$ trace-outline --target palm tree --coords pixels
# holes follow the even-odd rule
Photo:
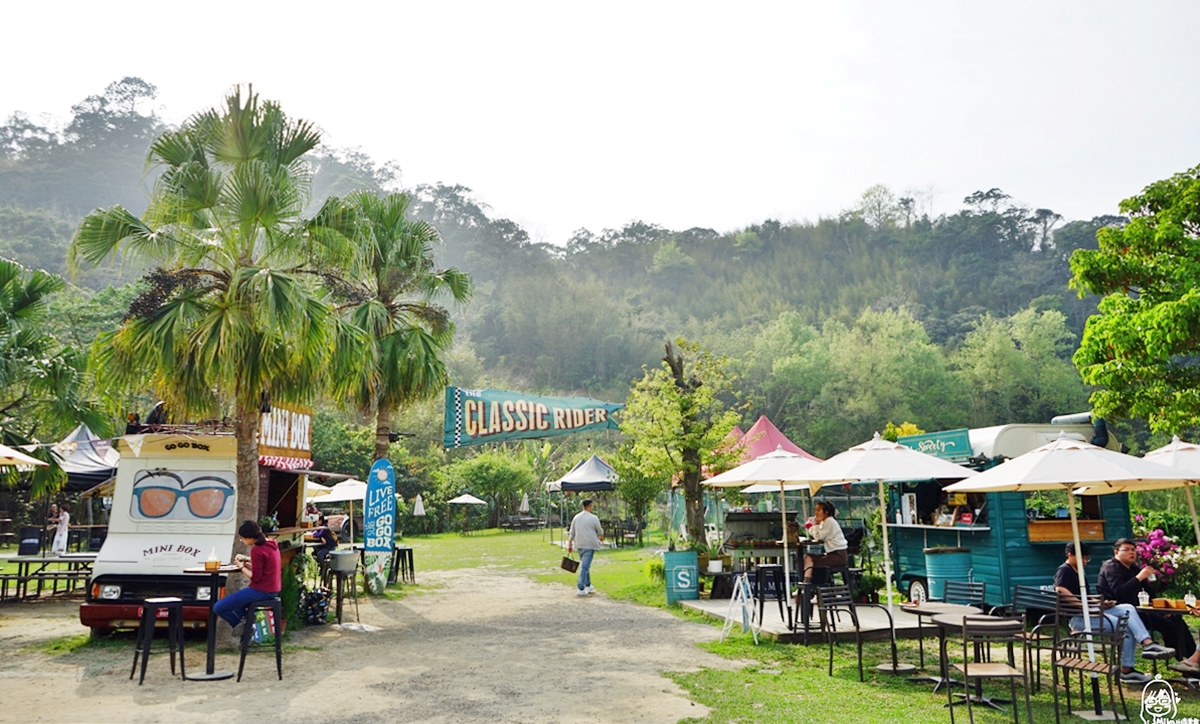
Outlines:
[[[470,276],[455,268],[435,269],[434,244],[440,239],[437,230],[426,222],[407,218],[410,200],[406,194],[394,193],[381,198],[371,192],[356,192],[347,196],[369,229],[357,238],[362,250],[351,258],[361,260],[364,280],[358,301],[347,308],[352,324],[366,333],[371,345],[368,364],[363,366],[363,373],[347,381],[349,394],[363,413],[376,415],[375,459],[387,458],[392,413],[405,405],[436,395],[448,381],[441,355],[451,342],[453,327],[448,310],[435,302],[446,297],[461,305],[470,299],[472,287]]]
[[[151,146],[149,162],[164,167],[142,219],[119,206],[90,213],[82,222],[72,242],[69,259],[74,267],[95,265],[119,251],[160,265],[143,280],[149,288],[135,299],[119,329],[98,339],[92,354],[107,383],[136,390],[150,383],[176,418],[219,417],[232,406],[238,458],[238,516],[243,519],[258,519],[257,440],[262,399],[307,403],[322,380],[345,369],[355,340],[361,345],[361,335],[340,322],[323,294],[321,280],[354,249],[349,240],[359,232],[357,216],[339,200],[331,199],[310,219],[303,215],[310,180],[303,156],[319,144],[320,134],[309,122],[288,118],[277,104],[236,88],[221,107],[193,115],[179,129],[161,134]]]
[[[62,344],[43,329],[49,297],[64,287],[61,278],[39,270],[29,271],[15,261],[0,258],[0,442],[10,446],[32,442],[35,435],[58,435],[82,421],[103,434],[108,428],[107,421],[84,396],[85,359],[78,351]],[[0,470],[0,481],[12,484],[23,478],[31,483],[34,497],[54,492],[65,482],[65,475],[45,448],[38,448],[31,454],[52,464],[28,473],[10,467]]]

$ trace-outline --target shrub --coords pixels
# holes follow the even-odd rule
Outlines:
[[[655,556],[647,561],[646,570],[648,577],[653,581],[659,583],[665,583],[665,560],[660,556]]]

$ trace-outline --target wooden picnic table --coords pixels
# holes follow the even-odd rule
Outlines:
[[[29,597],[28,588],[31,581],[37,581],[35,597],[40,595],[46,582],[53,582],[53,594],[58,592],[58,581],[64,581],[66,591],[73,590],[75,582],[87,580],[97,556],[93,553],[70,553],[61,555],[47,556],[18,556],[9,559],[17,568],[13,598],[22,599]],[[7,592],[7,579],[3,591]]]

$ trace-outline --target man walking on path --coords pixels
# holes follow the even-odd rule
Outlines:
[[[595,552],[601,548],[604,540],[604,532],[598,517],[591,512],[593,501],[585,498],[582,502],[583,510],[574,517],[570,525],[568,537],[568,553],[578,546],[581,562],[577,586],[579,596],[586,596],[594,592],[590,578],[590,568]]]

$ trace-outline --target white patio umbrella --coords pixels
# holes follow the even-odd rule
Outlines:
[[[518,508],[518,512],[522,514],[528,514],[530,510],[528,493],[526,491],[523,496]]]
[[[776,450],[758,457],[730,470],[703,481],[705,485],[715,488],[744,487],[748,483],[754,483],[742,491],[746,493],[779,491],[784,547],[783,554],[785,578],[785,589],[790,596],[790,558],[788,540],[787,512],[784,493],[788,490],[809,489],[812,484],[797,482],[797,475],[819,464],[816,460],[783,450],[780,445]]]
[[[319,497],[327,496],[331,491],[331,487],[314,482],[310,480],[306,480],[305,487],[305,494],[306,502]]]
[[[465,493],[457,497],[448,501],[449,504],[472,505],[487,505],[486,501],[484,501],[468,493]],[[469,518],[465,517],[464,520],[464,533],[469,527]]]
[[[1184,489],[1197,538],[1200,542],[1200,520],[1198,520],[1191,487],[1196,485],[1196,480],[1168,481],[1143,480],[1120,483],[1110,483],[1079,488],[1075,492],[1080,495],[1097,495],[1138,490],[1151,490],[1181,487]],[[1184,442],[1174,435],[1171,443],[1161,448],[1146,453],[1143,459],[1171,467],[1200,479],[1200,445]]]
[[[418,494],[415,499],[412,514],[415,517],[422,517],[426,516],[426,513],[422,498],[420,494]]]
[[[1092,488],[1108,486],[1117,493],[1116,485],[1141,484],[1168,487],[1194,479],[1195,475],[1184,471],[1069,438],[1062,433],[1058,439],[979,474],[972,479],[946,486],[947,492],[1017,492],[1056,489],[1066,490],[1076,559],[1080,564],[1077,568],[1080,592],[1087,592],[1075,504],[1075,488],[1082,485]],[[1092,631],[1089,606],[1082,606],[1085,631]],[[1093,677],[1093,695],[1097,714],[1100,707],[1098,681]],[[1089,642],[1089,659],[1095,661],[1093,645]]]
[[[25,466],[48,467],[48,463],[21,452],[13,448],[0,444],[0,467],[18,466],[19,467]]]
[[[858,483],[875,481],[878,485],[884,553],[886,593],[890,615],[892,611],[892,566],[887,524],[885,482],[930,479],[960,479],[978,475],[975,471],[881,438],[876,432],[872,440],[855,446],[824,461],[801,475],[800,479],[819,484],[812,488],[813,493],[823,483]]]
[[[320,502],[324,503],[341,502],[350,502],[349,524],[350,540],[353,544],[354,501],[364,501],[366,496],[367,483],[356,479],[349,479],[340,482],[331,487],[326,495],[321,497]]]

